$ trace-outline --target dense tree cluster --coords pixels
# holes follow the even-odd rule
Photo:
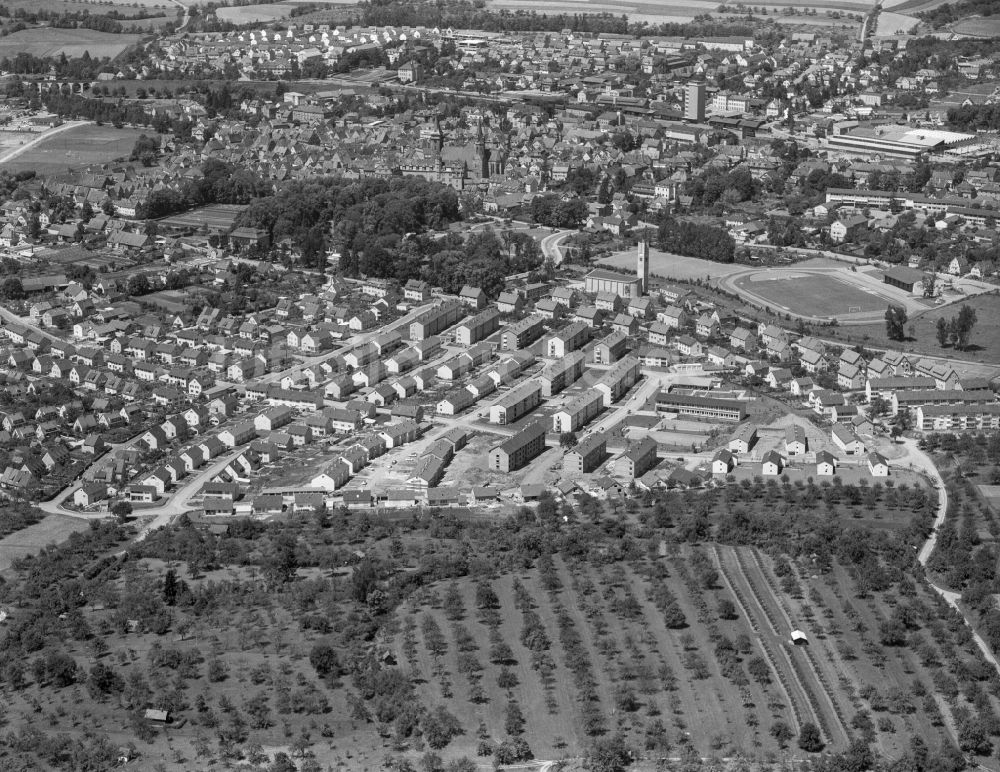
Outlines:
[[[236,204],[246,204],[271,192],[270,184],[249,170],[235,167],[216,159],[210,159],[203,164],[201,178],[188,180],[179,190],[165,189],[154,191],[136,213],[138,217],[144,219],[156,219],[200,206],[217,203]],[[143,141],[141,136],[133,150],[133,156],[137,151],[141,157],[150,151],[152,140]]]
[[[658,230],[658,245],[660,249],[676,254],[724,263],[734,262],[735,252],[735,242],[725,229],[678,219],[665,214],[660,220]]]
[[[588,210],[586,201],[579,197],[573,197],[565,200],[557,194],[544,194],[534,198],[528,208],[528,214],[537,222],[546,226],[560,228],[578,228],[587,217]]]
[[[956,315],[948,319],[942,317],[937,320],[935,330],[937,339],[940,345],[944,346],[950,342],[956,349],[963,350],[968,348],[972,331],[977,321],[976,310],[967,304],[963,304]]]

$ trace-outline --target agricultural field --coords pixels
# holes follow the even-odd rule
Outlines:
[[[128,532],[106,523],[8,572],[0,647],[16,665],[5,665],[7,728],[30,739],[7,751],[23,761],[53,753],[54,742],[72,743],[77,757],[102,758],[89,768],[110,768],[103,756],[133,742],[140,768],[221,770],[227,764],[285,753],[303,758],[302,769],[391,769],[390,756],[418,765],[428,752],[485,763],[587,756],[595,742],[616,738],[650,769],[663,756],[777,759],[845,749],[850,739],[863,737],[885,756],[903,755],[912,736],[922,737],[932,753],[997,705],[977,679],[983,671],[962,630],[910,568],[913,542],[922,540],[933,497],[917,489],[874,485],[865,490],[749,481],[702,492],[659,491],[604,503],[584,495],[560,502],[549,498],[509,516],[473,519],[451,512],[307,512],[263,522],[234,518],[203,524],[185,518],[123,551]],[[853,511],[892,511],[893,527],[875,530],[850,521]],[[52,595],[82,599],[65,612],[40,600]],[[171,711],[167,726],[141,717],[146,707]],[[802,631],[808,644],[792,645],[791,630]]]
[[[20,53],[27,53],[40,57],[54,57],[64,54],[69,58],[82,56],[87,51],[94,58],[116,57],[126,49],[139,41],[141,36],[134,34],[114,34],[85,29],[69,29],[45,27],[20,30],[0,39],[0,57],[13,57]]]
[[[51,137],[43,139],[37,144],[0,165],[4,169],[14,172],[25,170],[34,170],[41,174],[59,173],[67,169],[102,163],[128,156],[142,131],[138,129],[126,128],[118,129],[108,125],[101,126],[86,124],[62,131],[56,130]]]
[[[806,723],[818,727],[827,749],[843,748],[859,729],[870,732],[878,748],[889,756],[901,755],[914,733],[928,740],[947,738],[950,710],[927,696],[936,675],[910,652],[879,647],[866,632],[877,629],[893,605],[853,599],[854,581],[839,569],[821,578],[794,570],[786,560],[775,563],[754,549],[708,546],[677,549],[651,561],[597,565],[571,560],[540,561],[540,568],[489,582],[495,602],[483,606],[483,586],[464,581],[426,588],[399,610],[400,628],[392,646],[426,704],[440,704],[463,719],[464,733],[451,744],[455,752],[471,756],[498,742],[503,734],[523,737],[538,759],[582,755],[595,734],[620,733],[631,748],[644,748],[648,759],[677,741],[704,754],[766,758],[780,755],[787,738],[772,729],[783,725],[796,735]],[[797,647],[789,640],[792,629],[804,631],[809,644]],[[912,602],[934,606],[933,594],[922,589]]]
[[[272,4],[244,6],[224,6],[216,9],[215,14],[220,20],[240,25],[244,24],[275,21],[289,16],[294,5],[289,3],[276,3]]]
[[[907,33],[921,23],[917,17],[889,11],[884,11],[879,14],[876,29],[876,36],[889,36]]]
[[[904,13],[913,15],[936,8],[944,4],[948,0],[887,0],[883,4],[883,8],[899,13]]]

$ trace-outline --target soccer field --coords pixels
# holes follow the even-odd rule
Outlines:
[[[775,310],[788,311],[805,316],[824,317],[877,311],[885,308],[888,301],[886,297],[861,289],[833,276],[820,274],[803,274],[790,271],[786,274],[773,275],[764,273],[757,273],[738,279],[736,283],[740,288],[772,306]]]

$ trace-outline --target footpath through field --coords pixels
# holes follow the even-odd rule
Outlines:
[[[918,447],[916,439],[904,439],[903,443],[906,447],[908,460],[927,473],[937,488],[939,505],[931,533],[919,551],[917,559],[921,566],[925,568],[935,548],[939,529],[946,519],[948,506],[948,494],[942,476],[930,457]],[[965,623],[971,630],[973,638],[986,660],[1000,673],[1000,664],[990,647],[972,625],[968,617],[959,604],[960,594],[943,588],[936,585],[928,579],[928,585],[954,609],[960,613]]]
[[[89,121],[71,121],[49,130],[41,133],[36,137],[22,145],[15,147],[0,154],[0,165],[11,161],[46,140],[57,134],[82,126],[87,125]]]

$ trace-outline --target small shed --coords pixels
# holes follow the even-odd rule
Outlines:
[[[808,639],[805,633],[800,630],[792,630],[790,636],[791,641],[793,645],[808,645]]]

